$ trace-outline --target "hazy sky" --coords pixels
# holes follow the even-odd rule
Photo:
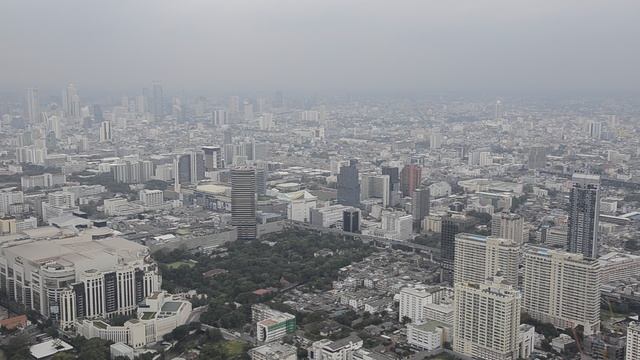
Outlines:
[[[106,89],[117,91],[142,88],[155,79],[162,80],[166,88],[194,91],[223,92],[279,89],[313,91],[513,91],[637,91],[640,81],[640,1],[592,0],[559,1],[427,0],[406,1],[296,0],[217,1],[207,0],[69,0],[1,0],[0,8],[0,89],[7,90],[33,86],[45,89],[61,89],[68,82],[75,82],[79,89]]]

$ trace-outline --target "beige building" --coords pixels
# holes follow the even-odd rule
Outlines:
[[[626,360],[640,360],[640,323],[636,322],[631,322],[627,328],[626,347]]]
[[[484,283],[485,279],[494,275],[499,272],[505,281],[510,285],[517,286],[518,282],[518,268],[520,248],[513,240],[463,233],[455,235],[454,279],[454,283],[472,282],[475,283]]]
[[[524,219],[520,215],[507,212],[502,212],[500,213],[493,214],[491,224],[492,236],[513,240],[520,246],[524,241]]]
[[[583,258],[582,254],[577,254],[536,247],[528,247],[524,252],[524,263],[523,310],[536,319],[543,322],[548,322],[561,329],[583,326],[585,335],[590,335],[599,332],[600,324],[600,304],[601,266],[597,259]]]
[[[518,352],[521,294],[510,285],[504,283],[500,277],[488,279],[484,284],[464,282],[455,284],[455,314],[453,332],[453,350],[470,357],[491,360],[517,360]]]

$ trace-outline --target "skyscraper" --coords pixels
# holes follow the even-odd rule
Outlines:
[[[206,171],[213,171],[223,167],[222,160],[222,152],[220,146],[203,146],[202,149],[204,153],[204,166]]]
[[[227,115],[227,113],[225,109],[214,109],[212,113],[212,122],[213,126],[218,127],[228,124]]]
[[[256,171],[256,191],[257,195],[264,195],[266,194],[267,182],[267,170],[263,167],[257,167],[255,171]]]
[[[600,195],[600,177],[596,175],[579,174],[575,173],[572,178],[573,184],[570,195],[570,201],[568,223],[568,251],[575,253],[581,253],[586,257],[597,258],[599,245],[598,241],[599,219]]]
[[[178,156],[177,171],[177,177],[180,183],[184,184],[185,183],[196,184],[205,177],[205,171],[204,152],[200,151],[192,150],[184,153]]]
[[[488,278],[500,272],[504,282],[515,287],[518,285],[519,246],[512,240],[464,233],[460,233],[455,236],[455,250],[454,283],[462,283],[469,282],[482,283]]]
[[[471,225],[470,219],[465,216],[457,214],[448,214],[442,218],[441,231],[441,257],[443,261],[443,265],[446,269],[453,270],[453,266],[455,255],[455,238],[456,234],[466,231]]]
[[[27,120],[33,123],[38,123],[41,121],[40,108],[38,89],[34,88],[29,88],[26,90],[25,107],[25,113]]]
[[[412,194],[412,213],[414,224],[414,228],[421,230],[422,221],[425,217],[429,215],[430,203],[430,191],[428,187],[416,189]]]
[[[541,146],[537,146],[533,147],[529,150],[528,159],[528,169],[538,169],[546,167],[546,149]]]
[[[360,230],[360,210],[356,208],[348,208],[343,211],[343,230],[346,232],[358,233]]]
[[[393,192],[397,183],[398,185],[400,181],[399,176],[399,169],[396,167],[390,167],[384,166],[386,167],[382,167],[382,174],[385,175],[389,175],[390,180],[389,183],[389,192]]]
[[[524,263],[523,310],[540,322],[548,322],[561,329],[574,328],[579,325],[583,326],[585,336],[600,332],[600,306],[601,266],[597,259],[587,258],[582,255],[536,247],[527,247],[523,253]]]
[[[343,166],[340,168],[340,172],[337,177],[337,201],[339,204],[357,207],[360,203],[360,190],[359,175],[357,167],[357,160],[351,159],[348,166]]]
[[[524,241],[524,220],[521,215],[507,212],[502,212],[500,213],[496,213],[492,215],[491,228],[491,235],[497,237],[514,240],[520,246]]]
[[[99,138],[100,142],[110,142],[112,141],[112,137],[111,124],[109,121],[103,121],[100,126],[100,131]]]
[[[417,165],[413,164],[409,164],[404,167],[401,172],[400,177],[402,196],[410,196],[413,191],[420,185],[421,177],[421,168]]]
[[[251,240],[256,239],[257,233],[256,210],[256,173],[254,168],[248,167],[239,167],[231,169],[231,180],[232,192],[231,196],[232,208],[232,223],[237,229],[238,240]]]
[[[456,283],[454,289],[454,304],[453,351],[478,359],[507,360],[517,360],[518,339],[520,320],[521,294],[510,285],[504,284],[499,276],[482,283]]]
[[[63,110],[68,117],[74,119],[78,119],[80,116],[80,100],[76,88],[73,84],[69,84],[63,93]]]
[[[163,119],[165,114],[164,111],[164,102],[163,89],[162,84],[158,81],[154,81],[152,85],[153,97],[152,106],[152,113],[154,117],[154,120],[158,121]]]
[[[361,192],[360,199],[363,200],[373,198],[377,198],[382,200],[382,206],[386,208],[389,204],[390,199],[389,184],[389,175],[363,175],[361,181],[361,186],[360,184]]]
[[[496,120],[501,119],[503,118],[504,114],[503,105],[501,101],[502,100],[497,100],[495,104],[495,111],[494,115]]]

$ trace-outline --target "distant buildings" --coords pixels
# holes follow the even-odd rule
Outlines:
[[[354,159],[350,160],[349,165],[340,167],[340,172],[337,176],[337,200],[338,204],[357,207],[360,203],[360,186],[357,165],[357,160]]]
[[[575,254],[535,247],[529,247],[524,252],[524,259],[523,310],[536,319],[543,322],[548,322],[561,329],[572,328],[582,324],[586,336],[600,332],[600,303],[601,269],[600,264],[597,260],[585,257],[581,254]]]
[[[112,137],[111,122],[109,121],[104,121],[100,123],[99,141],[102,143],[106,142],[110,142],[114,139]]]
[[[581,253],[586,257],[597,258],[599,249],[598,235],[599,227],[600,185],[600,177],[596,175],[574,174],[572,179],[573,184],[570,195],[570,200],[568,230],[568,251],[575,253]]]
[[[257,233],[256,208],[256,176],[255,169],[250,167],[239,167],[231,169],[231,179],[232,223],[237,229],[239,240],[251,240],[256,239]]]

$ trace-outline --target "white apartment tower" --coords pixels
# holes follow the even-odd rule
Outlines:
[[[600,305],[601,265],[597,260],[585,257],[581,254],[577,254],[536,247],[528,247],[524,252],[524,263],[523,310],[536,319],[543,322],[548,322],[560,329],[573,328],[579,325],[583,325],[585,335],[598,334],[600,327]]]
[[[626,347],[626,360],[640,360],[640,323],[636,322],[631,322],[627,328]]]
[[[500,277],[487,280],[484,284],[470,283],[465,282],[455,284],[454,295],[455,311],[453,333],[453,350],[460,353],[474,358],[496,360],[514,360],[518,358],[518,339],[520,320],[521,294],[511,286],[503,283]]]
[[[504,282],[513,286],[517,286],[518,282],[518,269],[520,248],[513,240],[463,233],[455,235],[454,279],[454,283],[462,283],[466,282],[483,283],[488,278],[500,272]]]

